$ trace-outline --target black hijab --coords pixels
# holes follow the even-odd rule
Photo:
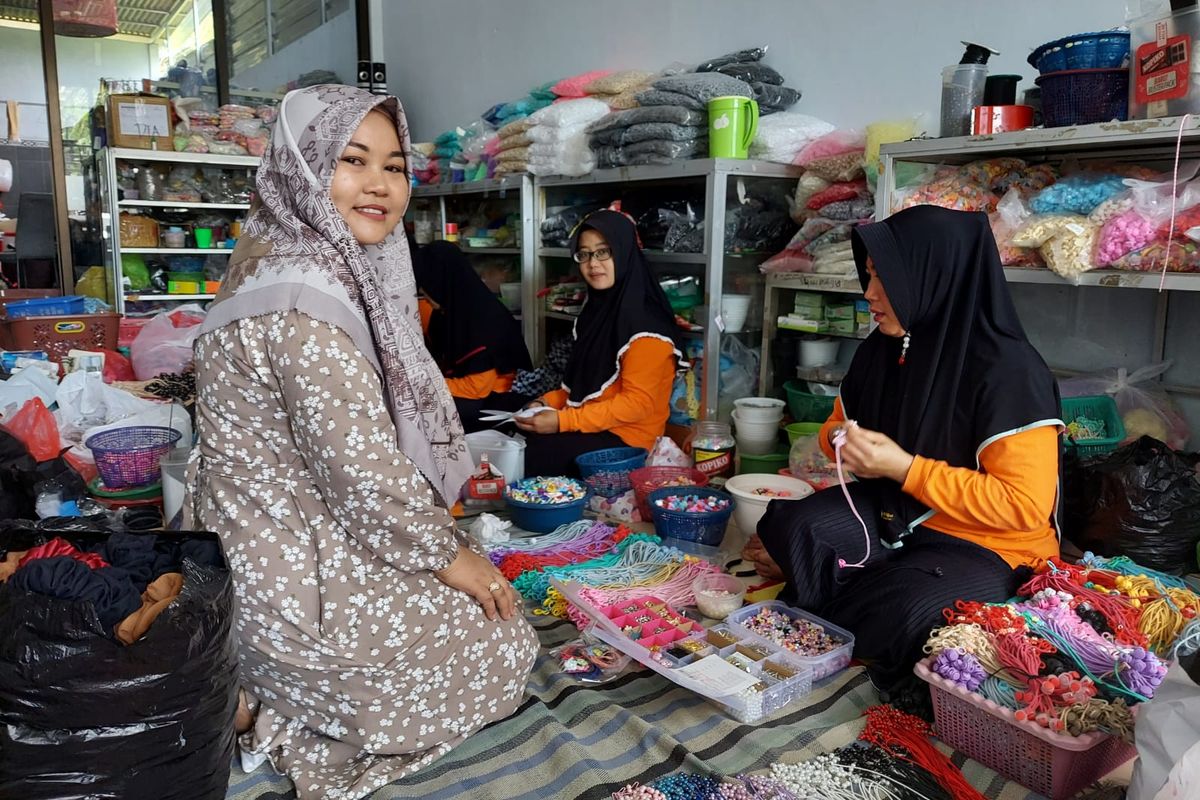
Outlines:
[[[675,339],[678,330],[669,301],[650,269],[638,242],[635,224],[622,213],[602,209],[587,216],[571,235],[569,246],[572,254],[578,251],[581,233],[591,228],[603,236],[612,252],[615,268],[614,287],[600,291],[589,288],[583,309],[575,325],[575,346],[563,376],[563,386],[568,392],[570,404],[577,406],[600,395],[616,378],[620,369],[620,358],[630,343],[637,338],[658,338],[672,343],[679,365],[684,363],[681,349]]]
[[[437,305],[430,318],[427,341],[430,352],[446,377],[463,377],[494,369],[502,375],[531,367],[531,360],[518,323],[512,314],[481,280],[464,254],[452,243],[439,241],[414,250],[414,269],[418,287]]]
[[[902,327],[912,335],[904,364],[899,363],[902,341],[876,331],[860,345],[842,385],[841,398],[846,415],[866,428],[886,433],[908,452],[948,462],[952,466],[979,469],[977,454],[995,439],[1033,427],[1061,425],[1058,387],[1046,364],[1027,339],[1016,313],[987,217],[981,213],[953,211],[933,206],[917,206],[900,212],[883,221],[854,229],[852,248],[864,291],[869,281],[865,264],[869,256]],[[932,513],[890,480],[877,480],[882,499],[880,531],[893,543]]]

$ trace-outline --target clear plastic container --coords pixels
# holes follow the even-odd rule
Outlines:
[[[724,619],[732,613],[740,608],[744,600],[746,587],[737,577],[723,573],[700,575],[693,581],[692,588],[700,612],[710,619]]]
[[[753,632],[742,624],[764,609],[774,611],[785,615],[793,619],[803,619],[820,626],[832,637],[845,642],[831,651],[815,656],[806,656],[784,650],[790,658],[811,669],[814,681],[833,675],[849,665],[852,655],[854,644],[853,634],[809,613],[791,607],[779,601],[766,601],[747,606],[729,615],[726,623],[734,633],[743,638],[781,649],[769,640]]]
[[[711,485],[720,487],[726,479],[733,476],[735,468],[734,458],[736,442],[729,424],[712,421],[701,421],[694,424],[692,435],[688,441],[692,454],[695,467],[706,475]]]
[[[1200,59],[1195,50],[1200,33],[1200,8],[1195,7],[1165,16],[1154,14],[1129,20],[1131,57],[1128,117],[1132,119],[1171,117],[1200,113]],[[1185,63],[1176,58],[1179,53],[1187,53],[1189,61]],[[1158,36],[1161,29],[1164,41],[1160,42]]]
[[[971,134],[971,123],[974,107],[982,104],[987,74],[987,64],[956,64],[944,68],[942,74],[942,83],[940,133],[941,137],[965,136]]]

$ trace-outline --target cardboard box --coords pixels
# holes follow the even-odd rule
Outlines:
[[[109,96],[106,117],[107,142],[110,147],[119,147],[143,149],[174,150],[171,102],[167,98],[147,93],[134,94],[117,94]]]
[[[824,317],[827,321],[842,320],[849,320],[853,321],[855,318],[855,306],[853,302],[838,303],[826,305],[824,311]]]
[[[855,301],[855,315],[856,321],[860,327],[865,327],[870,325],[873,318],[870,309],[869,302],[865,300]]]
[[[797,291],[794,296],[794,308],[797,313],[803,313],[806,311],[812,311],[814,316],[819,316],[821,310],[825,305],[825,295],[818,293]]]

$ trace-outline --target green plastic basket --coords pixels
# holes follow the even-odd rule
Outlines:
[[[789,445],[794,445],[797,440],[802,436],[813,436],[819,434],[825,422],[798,422],[787,425],[785,429],[788,437]]]
[[[831,396],[814,395],[804,390],[806,385],[795,380],[784,383],[784,388],[792,417],[798,422],[817,422],[824,423],[833,411],[836,398]]]
[[[738,454],[738,465],[737,474],[777,474],[779,470],[788,466],[788,460],[789,456],[787,452],[776,452],[771,454],[758,455]]]
[[[1104,455],[1115,451],[1126,437],[1126,433],[1121,416],[1112,397],[1102,395],[1065,398],[1061,401],[1063,421],[1068,424],[1082,416],[1103,421],[1109,436],[1102,438],[1075,441],[1068,436],[1064,437],[1064,446],[1075,450],[1082,457]]]

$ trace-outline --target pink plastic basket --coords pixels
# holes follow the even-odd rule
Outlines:
[[[1136,755],[1136,748],[1114,737],[1097,732],[1077,737],[1051,731],[1032,721],[1017,721],[1013,712],[932,672],[932,656],[916,665],[914,670],[918,677],[930,684],[937,736],[947,744],[1017,783],[1054,800],[1065,800],[1103,777]]]

